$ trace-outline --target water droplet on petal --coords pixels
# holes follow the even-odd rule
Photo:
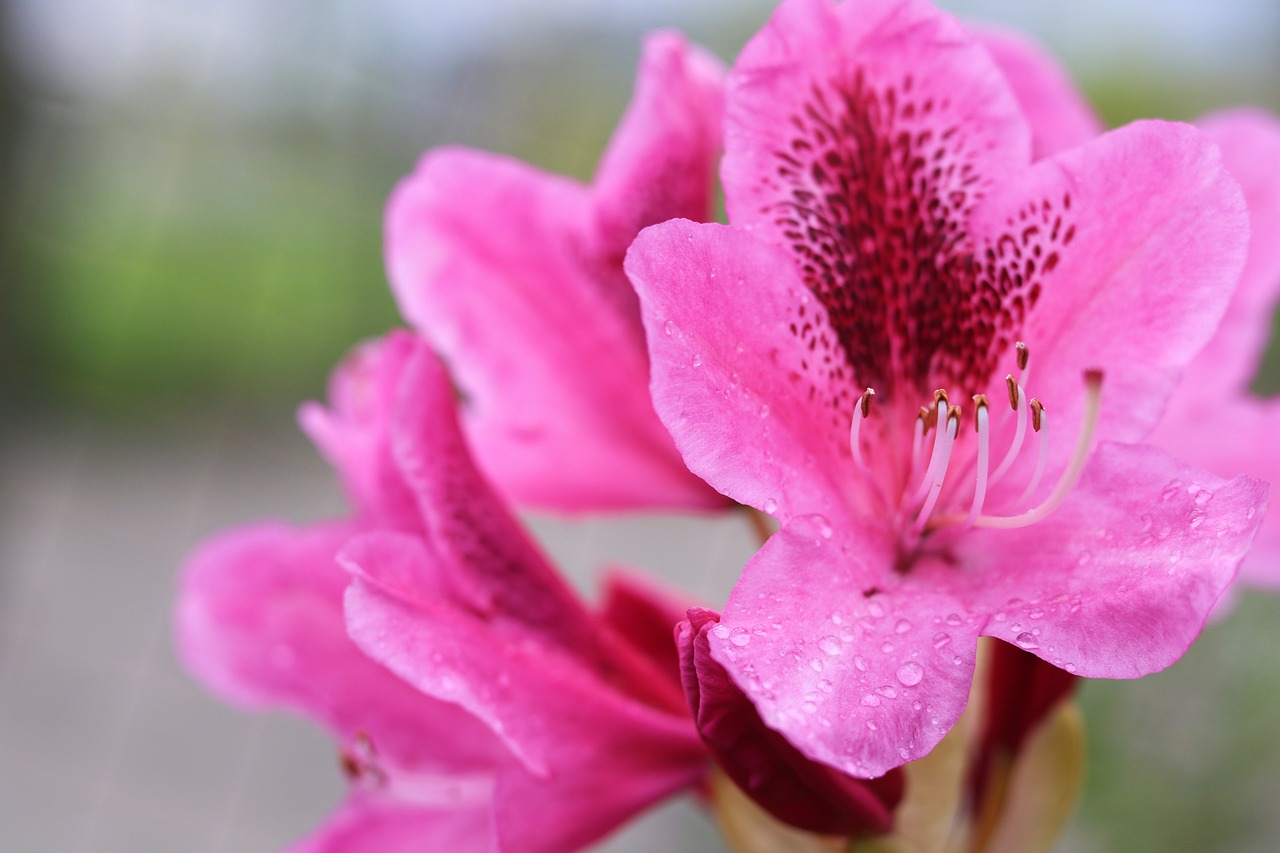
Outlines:
[[[1024,632],[1017,635],[1014,642],[1021,648],[1027,650],[1036,649],[1039,645],[1037,638],[1029,632]]]
[[[777,500],[771,497],[764,502],[763,511],[767,514],[772,515],[777,511],[778,505]]]
[[[665,334],[669,336],[673,335],[675,331],[675,325],[672,320],[668,320],[664,323],[663,327]]]
[[[951,642],[952,638],[951,635],[945,632],[938,632],[933,636],[932,641],[935,648],[941,649]]]
[[[855,656],[854,661],[855,666],[859,671],[866,672],[868,668],[867,661],[861,655]]]
[[[924,672],[923,667],[913,661],[909,661],[899,667],[896,674],[898,680],[902,685],[910,687],[919,684],[923,678]]]
[[[1210,501],[1213,497],[1213,493],[1206,489],[1202,489],[1195,494],[1194,501],[1195,504],[1202,506]]]
[[[737,627],[732,629],[729,639],[732,644],[739,647],[745,646],[750,642],[751,636],[745,628]]]
[[[880,650],[885,654],[889,654],[893,652],[895,647],[890,641],[886,641],[880,646]]]
[[[1200,526],[1205,520],[1206,516],[1203,510],[1195,509],[1190,512],[1188,517],[1189,521],[1189,526],[1194,529]]]
[[[759,410],[759,415],[762,419],[768,417],[770,413],[770,406],[766,403],[762,404]]]
[[[878,707],[881,703],[880,698],[872,694],[867,694],[862,697],[861,704],[867,707]]]
[[[828,635],[818,641],[818,645],[821,650],[827,654],[832,656],[840,654],[842,647],[841,641],[837,637]]]
[[[702,357],[700,353],[694,353],[692,360],[692,364],[695,368],[701,366],[702,362]]]
[[[1077,668],[1075,664],[1071,662],[1067,662],[1063,668],[1070,673],[1074,673]]]
[[[867,729],[874,732],[878,730],[877,724],[873,721],[867,720],[866,725]]]
[[[880,695],[886,698],[893,699],[897,697],[897,691],[892,687],[888,685],[885,685],[877,688],[876,692]]]
[[[820,534],[825,539],[831,539],[833,535],[833,529],[825,517],[818,515],[813,517],[813,522]]]
[[[911,630],[912,624],[908,619],[900,619],[895,626],[896,633],[903,634]]]
[[[718,638],[723,639],[729,638],[730,630],[728,627],[722,624],[717,624],[711,631],[712,634]]]
[[[947,624],[953,627],[958,627],[963,624],[962,618],[959,614],[954,613],[947,615],[946,620]]]
[[[819,659],[815,658],[810,661],[810,667],[816,672],[821,672],[824,668],[824,663]]]

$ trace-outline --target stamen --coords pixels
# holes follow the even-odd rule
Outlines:
[[[973,502],[964,524],[965,528],[972,525],[981,512],[985,499],[988,482],[989,446],[989,417],[986,395],[978,394],[973,397],[975,405],[975,427],[978,437],[977,460],[977,477]]]
[[[1090,453],[1100,407],[1102,372],[1092,368],[1084,373],[1086,388],[1081,431],[1074,454],[1064,469],[1059,481],[1044,502],[1027,512],[1014,516],[979,516],[975,521],[975,526],[1007,529],[1027,526],[1042,520],[1057,509],[1077,482]],[[1039,419],[1042,427],[1046,424],[1041,406]]]
[[[1017,423],[1014,436],[1005,455],[990,477],[990,484],[994,485],[1005,475],[1012,466],[1023,444],[1027,423],[1027,407],[1025,402],[1026,398],[1021,385],[1010,375],[1006,375],[1006,385],[1009,391],[1009,398],[1017,418]]]
[[[938,426],[931,455],[922,480],[912,494],[909,504],[913,505],[918,503],[925,498],[935,477],[935,472],[947,432],[946,425],[946,416],[948,408],[945,392],[939,390],[935,395],[936,404],[929,414]]]
[[[858,405],[855,409],[850,428],[850,448],[855,466],[861,469],[865,468],[860,447],[860,428],[863,421],[868,417],[870,412],[871,402],[875,395],[874,389],[868,387],[863,393]]]
[[[1020,371],[1026,371],[1029,360],[1029,350],[1025,342],[1019,341],[1015,344],[1016,356],[1016,362]]]
[[[1043,405],[1036,399],[1032,397],[1031,406],[1033,428],[1036,434],[1038,447],[1037,454],[1037,460],[1034,472],[1026,487],[1013,503],[1021,504],[1027,501],[1037,488],[1044,473],[1048,457],[1047,414]]]
[[[929,485],[928,495],[913,525],[914,531],[918,533],[923,530],[933,510],[943,486],[951,453],[959,429],[960,407],[950,407],[945,423],[945,427],[938,430],[939,442],[942,446],[941,454],[935,453],[935,465],[931,466],[931,476],[925,480]]]

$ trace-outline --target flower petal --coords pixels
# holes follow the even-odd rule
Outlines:
[[[802,517],[790,522],[752,559],[730,597],[720,627],[708,635],[712,654],[754,703],[765,723],[778,731],[807,756],[861,778],[875,777],[927,753],[950,729],[966,705],[975,664],[976,640],[982,621],[968,616],[962,603],[935,586],[895,572],[892,543],[846,535],[839,528],[827,539],[826,528]]]
[[[424,850],[446,850],[461,853],[489,853],[493,850],[491,809],[488,802],[448,808],[429,808],[357,792],[349,797],[321,826],[305,839],[288,848],[288,853],[417,853]]]
[[[334,523],[298,529],[281,524],[261,524],[225,533],[206,542],[192,554],[184,567],[175,616],[176,641],[185,667],[208,687],[230,701],[249,708],[284,708],[305,714],[329,728],[341,740],[363,739],[373,744],[380,758],[402,769],[431,767],[460,770],[489,767],[501,748],[489,733],[457,708],[427,699],[363,654],[347,637],[342,610],[342,594],[350,578],[336,563],[336,553],[356,531],[350,524]]]
[[[966,600],[971,612],[993,614],[981,633],[1008,641],[1057,666],[1084,677],[1131,678],[1157,672],[1177,660],[1197,636],[1215,603],[1230,583],[1256,532],[1266,504],[1267,484],[1245,477],[1227,480],[1190,467],[1154,448],[1104,443],[1097,448],[1076,489],[1056,512],[1036,525],[1015,530],[973,531],[955,541],[954,556],[968,571],[941,564],[928,566],[929,582]]]
[[[604,578],[602,603],[600,609],[600,620],[648,658],[650,662],[674,684],[680,684],[680,662],[673,634],[678,623],[684,620],[690,602],[678,598],[676,593],[661,587],[652,579],[630,571],[616,569],[609,572]]]
[[[626,798],[642,788],[659,797],[694,782],[703,770],[704,753],[688,721],[630,699],[562,651],[526,637],[505,635],[481,618],[443,603],[404,597],[360,576],[346,595],[349,633],[362,649],[428,695],[460,704],[490,726],[531,774],[551,786]],[[495,803],[500,827],[510,819],[523,824],[521,804],[497,792]],[[557,826],[562,816],[542,810],[542,819],[556,832],[578,832],[574,825]],[[571,811],[577,820],[576,805],[558,796],[547,796],[547,807]],[[637,809],[653,801],[634,804]]]
[[[801,372],[810,354],[799,337],[789,330],[791,307],[805,300],[816,316],[824,309],[803,290],[790,255],[747,230],[675,220],[642,231],[627,256],[626,269],[640,297],[652,361],[654,406],[675,439],[690,469],[732,499],[785,519],[795,512],[844,511],[846,486],[857,481],[847,451],[849,422],[828,404],[832,392],[803,381]]]
[[[420,526],[415,501],[402,482],[392,460],[390,449],[390,428],[392,412],[404,367],[414,350],[414,341],[410,334],[398,330],[379,340],[366,343],[354,349],[330,378],[328,408],[316,403],[306,403],[299,409],[298,420],[301,427],[337,471],[357,512],[384,525],[413,529]]]
[[[719,624],[718,614],[695,607],[677,629],[686,694],[699,731],[721,767],[737,786],[778,819],[791,826],[816,833],[838,835],[881,834],[893,827],[893,810],[903,794],[902,775],[896,772],[873,782],[852,779],[839,771],[808,759],[777,732],[767,727],[748,698],[710,654],[708,635]]]
[[[1215,406],[1221,399],[1240,393],[1253,379],[1272,331],[1272,320],[1280,290],[1280,171],[1274,165],[1280,162],[1280,119],[1259,110],[1240,109],[1206,116],[1198,123],[1208,137],[1220,147],[1226,168],[1240,184],[1248,206],[1251,231],[1247,260],[1237,289],[1214,337],[1191,364],[1184,378],[1181,410],[1200,405]]]
[[[599,192],[509,159],[462,149],[442,149],[429,154],[395,190],[387,209],[386,252],[389,275],[402,313],[449,360],[468,399],[468,433],[489,476],[516,502],[569,511],[649,507],[714,508],[725,502],[687,472],[655,415],[648,394],[648,364],[634,299],[618,264],[627,239],[620,229],[649,223],[626,222],[617,195],[660,176],[669,188],[679,167],[704,171],[681,177],[681,191],[667,198],[647,190],[644,196],[649,222],[686,214],[692,185],[702,182],[702,210],[710,193],[707,138],[718,100],[709,88],[707,60],[669,37],[659,37],[647,49],[635,107],[603,166]],[[662,145],[691,147],[657,157]],[[673,85],[665,102],[654,89]],[[641,164],[626,164],[627,156],[649,157]]]
[[[722,141],[724,69],[718,59],[689,43],[676,31],[663,31],[646,37],[632,100],[601,159],[592,187],[597,253],[611,261],[610,283],[625,288],[626,297],[635,303],[629,286],[619,272],[626,250],[641,228],[676,217],[706,222],[712,219],[712,188]]]
[[[971,27],[970,30],[994,60],[1010,87],[1031,128],[1033,162],[1084,144],[1102,133],[1103,126],[1092,107],[1073,83],[1069,75],[1043,47],[1019,32],[991,27]]]
[[[999,257],[1017,256],[1028,272],[1045,277],[1014,301],[1027,312],[1022,338],[1030,345],[1030,393],[1040,397],[1053,419],[1070,433],[1079,421],[1085,394],[1081,373],[1088,368],[1100,368],[1105,375],[1098,436],[1115,440],[1138,441],[1155,425],[1181,370],[1211,335],[1238,278],[1248,234],[1244,201],[1211,142],[1189,125],[1143,121],[1107,134],[1089,144],[1037,163],[1024,177],[999,185],[976,209],[969,225]],[[1072,453],[1072,440],[1050,441],[1050,452],[1061,462]]]

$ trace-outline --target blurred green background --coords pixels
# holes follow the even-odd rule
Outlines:
[[[678,26],[728,60],[769,12],[761,2],[654,3],[482,2],[462,10],[441,2],[214,2],[187,6],[137,0],[7,0],[0,34],[0,399],[6,470],[40,470],[63,446],[29,439],[74,427],[78,453],[92,456],[101,436],[124,440],[142,467],[159,434],[175,456],[211,421],[275,424],[247,440],[254,446],[282,441],[297,402],[321,395],[329,369],[352,344],[398,322],[381,268],[381,213],[386,194],[426,148],[443,143],[475,144],[585,179],[627,100],[641,33],[658,26]],[[1082,695],[1092,732],[1090,786],[1065,849],[1271,851],[1280,829],[1280,599],[1248,593],[1229,620],[1213,626],[1182,664],[1139,683],[1090,683]],[[947,9],[1028,29],[1059,54],[1112,125],[1148,115],[1182,119],[1243,102],[1280,110],[1280,9],[1273,0],[1042,4],[995,0],[953,0]],[[0,646],[0,672],[27,640],[30,628]],[[78,850],[139,849],[114,846],[85,829]],[[1280,390],[1280,365],[1270,358],[1258,387]],[[21,506],[28,493],[10,476],[4,506]],[[168,585],[178,558],[165,556],[152,575]],[[226,522],[191,522],[188,538]],[[0,576],[0,595],[18,582]]]

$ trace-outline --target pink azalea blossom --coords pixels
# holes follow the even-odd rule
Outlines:
[[[636,298],[621,268],[625,251],[640,228],[675,217],[709,220],[716,158],[720,148],[723,70],[718,62],[674,33],[660,33],[646,40],[633,100],[588,186],[502,156],[454,147],[430,151],[391,196],[386,216],[386,257],[389,276],[403,315],[445,356],[466,398],[467,434],[487,475],[515,503],[567,511],[657,507],[697,509],[724,507],[728,502],[688,472],[653,410],[648,393],[649,367]]]
[[[1211,142],[1189,125],[1141,122],[1033,162],[1030,124],[990,55],[952,19],[914,0],[788,0],[746,48],[728,76],[723,180],[730,226],[674,221],[642,231],[626,260],[649,333],[655,406],[691,469],[726,495],[777,517],[782,528],[748,564],[708,642],[712,656],[750,696],[764,721],[809,756],[856,776],[873,777],[927,752],[956,721],[968,696],[978,635],[995,636],[1081,677],[1135,677],[1166,667],[1187,648],[1237,569],[1261,518],[1266,484],[1210,475],[1151,447],[1134,445],[1157,423],[1181,370],[1215,330],[1243,264],[1248,231],[1244,201]]]
[[[1251,230],[1248,254],[1239,285],[1214,336],[1187,366],[1161,421],[1147,441],[1224,477],[1247,473],[1273,481],[1280,480],[1280,453],[1273,452],[1273,437],[1280,428],[1280,403],[1254,394],[1250,388],[1272,330],[1272,320],[1280,291],[1280,164],[1280,119],[1259,109],[1240,108],[1207,115],[1195,122],[1221,150],[1224,164],[1241,186],[1249,211]],[[1038,158],[1083,144],[1101,133],[1102,124],[1053,58],[1023,37],[988,30],[980,36],[1009,82],[1032,126],[1034,155]],[[1264,519],[1255,545],[1241,567],[1241,581],[1255,585],[1280,587],[1280,516]]]
[[[670,627],[680,612],[645,585],[622,576],[611,578],[602,612],[589,612],[559,577],[474,468],[456,423],[452,387],[427,348],[404,333],[359,350],[336,375],[331,390],[333,408],[305,407],[301,418],[337,467],[357,508],[353,519],[302,527],[262,523],[222,534],[197,549],[184,570],[176,620],[180,651],[188,668],[218,694],[246,708],[286,708],[317,720],[337,737],[352,790],[343,807],[296,849],[312,851],[480,850],[563,851],[589,844],[654,802],[700,782],[709,766],[682,697]],[[657,641],[652,626],[666,624],[665,642]],[[613,626],[636,630],[635,643]]]

